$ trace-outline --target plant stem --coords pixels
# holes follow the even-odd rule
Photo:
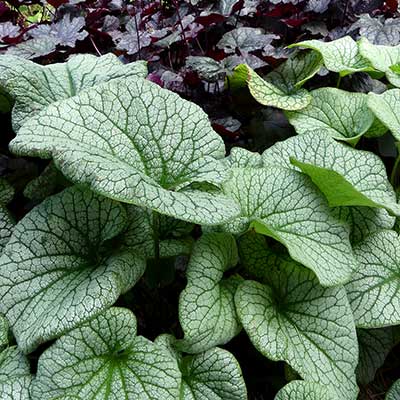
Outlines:
[[[160,218],[159,214],[155,211],[152,211],[153,227],[154,250],[154,257],[157,263],[160,258],[160,240],[159,236],[160,222]]]
[[[391,175],[390,181],[393,187],[396,188],[397,172],[400,162],[400,153],[399,153],[396,159],[392,170]]]
[[[341,79],[342,79],[341,75],[339,75],[337,81],[336,88],[339,88],[340,87]]]

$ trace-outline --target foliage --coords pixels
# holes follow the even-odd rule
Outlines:
[[[16,136],[9,142],[9,150],[20,157],[41,158],[46,168],[36,181],[13,188],[11,176],[0,185],[1,226],[0,287],[0,388],[9,398],[30,399],[214,399],[241,400],[253,396],[236,341],[244,337],[247,351],[253,347],[276,368],[284,363],[286,374],[270,393],[261,394],[278,400],[335,399],[355,400],[399,340],[400,313],[399,274],[400,263],[398,221],[400,209],[396,195],[399,155],[387,174],[387,160],[365,149],[367,142],[392,135],[393,143],[399,141],[400,123],[397,110],[400,99],[397,76],[397,48],[345,37],[329,42],[313,40],[296,43],[293,56],[263,77],[249,62],[232,70],[230,92],[251,94],[258,103],[283,110],[296,135],[257,152],[236,145],[227,157],[225,145],[201,107],[147,79],[144,62],[124,64],[114,56],[76,55],[65,62],[42,66],[9,53],[0,57],[0,89],[12,108],[10,117]],[[219,47],[239,49],[241,61],[272,38],[262,31],[252,32],[243,29],[224,37]],[[158,321],[157,294],[170,287],[174,297],[174,314]],[[188,17],[176,32],[164,31],[159,40],[171,47],[178,37],[199,28]],[[343,85],[361,74],[381,90],[354,93]],[[23,192],[34,201],[22,217],[12,214],[13,198]],[[148,41],[133,24],[115,40],[121,48],[130,43],[125,36],[136,33],[146,50]],[[324,67],[336,80],[338,88],[313,86]],[[222,2],[207,15],[233,13],[236,5]],[[218,66],[209,61],[205,78],[219,79]],[[387,399],[397,398],[398,382],[387,392]]]

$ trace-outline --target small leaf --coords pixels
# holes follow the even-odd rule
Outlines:
[[[274,400],[336,400],[336,396],[334,392],[330,387],[315,382],[301,381],[297,380],[289,383],[282,388],[277,394]]]
[[[391,89],[381,94],[377,94],[370,92],[368,95],[368,106],[371,110],[376,116],[392,133],[394,137],[397,141],[400,141],[400,89]]]
[[[220,62],[208,57],[193,56],[189,56],[186,60],[186,67],[193,70],[197,72],[200,78],[205,80],[209,82],[215,82],[219,80],[224,78],[226,71],[224,67]]]
[[[307,177],[298,172],[272,166],[265,169],[256,168],[234,169],[230,181],[224,184],[224,192],[235,200],[241,207],[241,216],[226,225],[226,229],[231,232],[240,233],[252,227],[258,232],[270,236],[285,245],[293,259],[303,264],[315,272],[323,285],[337,285],[347,281],[356,265],[350,245],[347,228],[331,215],[329,208],[323,196]]]
[[[188,353],[197,353],[218,345],[225,344],[238,334],[241,328],[237,319],[234,302],[234,293],[241,279],[233,277],[223,279],[224,272],[237,264],[238,258],[235,239],[231,235],[222,233],[211,233],[203,236],[195,245],[187,269],[187,285],[181,294],[179,300],[179,320],[184,332],[184,338],[176,343],[178,348]]]
[[[362,38],[359,42],[359,46],[360,52],[364,58],[368,60],[375,69],[379,71],[384,72],[389,82],[398,87],[400,87],[400,78],[398,75],[391,67],[399,63],[400,61],[400,46],[391,46],[375,45],[369,42],[367,38]]]
[[[360,383],[365,385],[373,381],[377,370],[383,365],[388,354],[395,345],[400,342],[400,327],[385,327],[387,328],[375,329],[358,329],[357,333],[359,345],[359,362],[356,371],[357,375],[357,379]]]
[[[175,343],[175,339],[169,335],[161,335],[156,339],[155,343],[164,348],[173,356],[177,359],[182,375],[182,381],[179,400],[201,400],[205,399],[220,400],[247,400],[246,387],[239,364],[233,355],[227,351],[216,347],[202,353],[194,355],[183,356],[172,347]]]
[[[346,284],[346,288],[351,306],[352,306],[354,317],[357,327],[364,328],[378,328],[387,326],[400,324],[400,237],[395,231],[380,231],[369,236],[361,243],[354,247],[355,254],[360,264],[360,268],[355,271],[350,282]]]
[[[293,111],[287,111],[286,115],[289,121],[294,126],[297,134],[303,134],[311,132],[318,133],[320,132],[339,140],[346,141],[353,144],[357,142],[362,135],[368,131],[374,120],[374,116],[367,106],[367,95],[363,93],[352,93],[334,88],[325,87],[310,92],[311,97],[311,101],[309,105],[301,110]]]
[[[397,203],[394,191],[387,179],[386,170],[384,165],[378,156],[370,152],[358,150],[337,142],[327,136],[311,133],[290,138],[271,147],[263,153],[264,164],[274,166],[279,165],[289,168],[295,168],[310,176],[313,181],[325,195],[331,207],[340,206],[363,206],[385,208],[393,214],[400,215],[400,207]]]
[[[28,40],[24,42],[19,43],[16,45],[7,49],[6,55],[19,57],[26,59],[33,59],[48,55],[52,53],[56,50],[56,45],[54,39],[50,37],[42,37]]]
[[[89,88],[98,84],[123,77],[146,77],[146,64],[142,61],[126,65],[122,64],[116,56],[111,53],[101,57],[96,57],[88,54],[74,56],[68,62],[43,66],[19,57],[5,55],[0,57],[0,87],[15,100],[12,117],[13,127],[16,132],[27,118],[31,117],[52,103],[74,96],[82,90]]]
[[[307,91],[303,89],[299,89],[293,93],[289,94],[277,86],[263,79],[253,70],[249,66],[243,65],[239,65],[235,70],[236,80],[240,81],[242,79],[246,81],[253,97],[260,103],[267,106],[271,106],[287,110],[297,110],[305,107],[311,102],[311,97]]]
[[[232,168],[239,168],[252,167],[256,168],[258,167],[262,167],[262,159],[260,154],[256,152],[251,152],[243,148],[239,147],[232,147],[230,154],[225,160],[227,165]]]
[[[254,346],[264,355],[274,361],[285,361],[300,374],[303,379],[332,387],[339,398],[354,400],[358,389],[355,382],[354,370],[357,364],[358,354],[356,333],[352,315],[345,291],[342,287],[323,288],[313,273],[297,263],[284,261],[275,269],[272,265],[267,278],[270,284],[263,284],[253,281],[245,281],[239,287],[235,296],[236,307],[241,322]]]
[[[135,316],[128,309],[118,308],[111,308],[78,328],[63,336],[41,355],[39,359],[37,376],[32,386],[32,400],[51,400],[60,398],[84,398],[90,400],[107,400],[124,398],[129,399],[164,400],[175,400],[179,398],[179,390],[181,375],[175,360],[158,346],[142,336],[136,336],[137,325]]]
[[[330,42],[324,42],[317,40],[308,40],[290,45],[289,48],[295,47],[299,47],[312,49],[320,53],[323,58],[325,66],[328,70],[339,73],[341,77],[356,72],[371,70],[371,66],[367,60],[363,58],[359,52],[357,44],[349,35],[344,37]]]
[[[53,157],[56,165],[67,178],[74,182],[89,185],[92,190],[110,198],[144,207],[185,221],[208,225],[220,224],[234,217],[238,212],[237,205],[229,199],[221,195],[193,190],[190,185],[197,182],[206,182],[218,186],[227,178],[227,171],[221,161],[225,155],[224,142],[211,128],[207,115],[196,105],[181,98],[177,95],[143,79],[131,78],[107,83],[82,92],[76,96],[49,106],[22,128],[9,146],[15,153],[46,158]]]
[[[400,397],[400,379],[393,384],[389,390],[386,395],[385,400],[398,400]]]
[[[28,361],[22,353],[15,347],[8,347],[0,353],[0,392],[2,400],[30,400],[29,390],[31,383],[30,367]]]
[[[125,228],[126,214],[122,205],[84,190],[72,187],[59,194],[47,199],[25,216],[16,226],[12,236],[0,258],[0,311],[5,314],[11,325],[20,349],[27,353],[35,349],[39,344],[56,337],[94,316],[114,303],[120,295],[130,289],[143,274],[145,267],[144,258],[139,254],[109,246],[108,241],[118,235]]]

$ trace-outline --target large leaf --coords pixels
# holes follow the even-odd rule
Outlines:
[[[377,70],[385,73],[390,83],[398,87],[400,86],[400,76],[391,69],[392,66],[400,62],[400,46],[391,46],[375,45],[369,42],[367,38],[362,38],[359,43],[360,52],[364,58],[368,59],[372,66]]]
[[[83,90],[104,82],[119,78],[138,77],[145,77],[147,73],[146,65],[143,61],[125,65],[114,55],[110,53],[102,57],[98,57],[87,54],[74,56],[68,62],[43,66],[22,58],[8,55],[0,56],[0,87],[14,99],[15,103],[12,116],[13,126],[16,131],[20,128],[24,121],[50,104],[73,96]]]
[[[85,324],[58,339],[53,345],[42,354],[39,360],[37,376],[32,386],[32,400],[49,400],[75,397],[87,400],[115,400],[119,399],[168,400],[175,400],[179,398],[179,391],[181,375],[175,360],[158,346],[142,336],[136,336],[137,327],[136,318],[129,310],[120,308],[112,308]]]
[[[0,396],[2,400],[30,400],[29,389],[31,382],[30,368],[28,361],[22,353],[15,347],[10,347],[0,352]]]
[[[302,381],[296,380],[289,383],[282,388],[276,395],[275,400],[336,400],[335,394],[331,388],[327,386],[318,383],[312,382]]]
[[[366,151],[356,150],[346,145],[337,142],[326,136],[311,133],[297,136],[276,144],[263,153],[264,165],[281,165],[288,168],[295,168],[310,176],[313,181],[325,195],[331,207],[340,206],[365,206],[381,208],[385,208],[392,213],[398,215],[400,214],[400,207],[397,203],[394,191],[387,179],[386,170],[384,165],[378,156]]]
[[[355,321],[357,326],[363,328],[376,328],[400,324],[400,237],[395,231],[383,231],[372,234],[354,248],[355,255],[360,263],[360,268],[355,271],[350,282],[346,286],[350,303],[352,307]]]
[[[400,141],[400,89],[392,89],[388,90],[381,94],[377,94],[370,92],[368,95],[368,106],[380,121],[390,130],[397,141]]]
[[[328,70],[336,72],[343,76],[356,72],[363,71],[367,71],[372,69],[368,61],[361,56],[357,44],[350,36],[347,36],[330,42],[324,42],[317,40],[308,40],[290,45],[289,47],[295,47],[295,46],[312,49],[320,53],[323,59],[325,65]]]
[[[252,226],[259,232],[272,237],[286,246],[292,258],[308,267],[316,273],[322,284],[327,286],[340,284],[347,281],[356,265],[349,240],[348,229],[332,216],[329,208],[323,196],[307,177],[300,173],[279,167],[270,167],[264,169],[256,168],[234,169],[230,181],[224,184],[224,192],[235,200],[241,207],[241,216],[225,226],[230,232],[243,232]]]
[[[0,351],[4,346],[8,345],[8,334],[9,326],[7,321],[5,317],[0,314]]]
[[[264,79],[260,76],[252,69],[246,65],[239,65],[235,70],[236,79],[247,82],[250,92],[255,99],[260,103],[267,106],[271,106],[287,110],[297,110],[305,107],[310,103],[311,98],[308,92],[304,89],[298,89],[290,93],[286,92],[286,84],[282,84],[282,80],[277,82],[281,84],[280,87]]]
[[[25,216],[16,226],[12,236],[0,258],[0,311],[5,314],[11,325],[20,348],[25,352],[30,352],[40,344],[69,330],[112,305],[122,293],[131,288],[141,276],[145,268],[145,258],[132,251],[117,248],[109,241],[125,229],[126,215],[122,205],[84,190],[72,187],[59,194],[47,199]]]
[[[205,399],[214,400],[247,400],[246,387],[239,364],[233,355],[227,351],[216,347],[202,353],[194,355],[188,355],[184,356],[174,348],[175,340],[171,335],[161,335],[156,339],[155,343],[162,347],[173,357],[177,359],[182,375],[182,380],[179,400],[201,400]]]
[[[400,397],[400,379],[393,384],[389,390],[386,395],[385,400],[398,400]]]
[[[377,370],[379,368],[383,365],[386,357],[394,346],[400,341],[400,327],[389,327],[377,329],[358,329],[357,333],[359,345],[359,362],[356,370],[357,376],[357,380],[362,384],[367,384],[373,381]]]
[[[274,261],[266,278],[265,284],[249,280],[241,284],[237,290],[235,297],[236,308],[242,324],[254,346],[265,356],[275,361],[284,360],[301,375],[305,380],[331,386],[337,393],[339,398],[354,400],[357,392],[354,373],[358,358],[358,348],[355,328],[351,310],[345,291],[342,287],[325,288],[321,286],[313,273],[300,265],[283,259],[281,263]]]
[[[14,195],[14,190],[10,184],[4,179],[0,178],[0,254],[1,254],[11,235],[15,224],[14,219],[11,215],[6,206],[10,202]]]
[[[371,126],[374,120],[374,116],[367,106],[367,95],[363,93],[352,93],[334,88],[325,87],[310,92],[311,97],[311,101],[309,105],[301,110],[293,111],[287,111],[286,115],[298,134],[315,133],[322,133],[339,140],[355,143]]]
[[[89,185],[95,191],[114,199],[150,208],[154,210],[186,221],[214,225],[228,220],[238,213],[237,205],[225,197],[220,195],[191,190],[187,187],[194,182],[206,182],[218,185],[226,178],[227,172],[220,160],[226,155],[223,141],[212,129],[205,113],[196,105],[182,99],[177,95],[143,79],[125,79],[104,84],[82,92],[77,96],[49,106],[22,128],[10,146],[13,151],[20,154],[54,158],[57,167],[72,181]]]
[[[364,207],[337,207],[333,210],[333,214],[350,226],[350,240],[353,245],[365,239],[370,234],[383,229],[392,229],[395,223],[396,218],[390,215],[385,209]]]
[[[179,348],[186,352],[195,353],[206,350],[217,345],[224,344],[231,340],[241,329],[240,325],[237,319],[234,301],[234,292],[241,280],[234,277],[223,279],[224,272],[237,264],[238,258],[235,240],[232,235],[221,233],[211,233],[202,237],[195,245],[192,254],[186,273],[187,285],[179,297],[179,320],[185,335],[183,340],[179,341]]]

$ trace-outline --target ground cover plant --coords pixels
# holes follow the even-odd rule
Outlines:
[[[293,54],[266,75],[256,72],[253,64],[238,64],[225,81],[225,90],[263,112],[279,111],[293,130],[293,135],[255,152],[260,144],[226,145],[202,108],[154,82],[145,62],[123,63],[116,55],[75,55],[64,62],[41,65],[13,53],[0,56],[0,110],[8,115],[15,137],[10,137],[10,159],[33,163],[40,159],[41,174],[34,180],[19,176],[17,186],[12,174],[1,180],[0,333],[0,392],[5,399],[278,399],[369,399],[372,392],[388,400],[400,398],[399,370],[388,368],[383,386],[369,386],[400,339],[399,248],[399,204],[397,200],[399,157],[395,151],[400,138],[399,102],[400,98],[400,46],[376,45],[365,36],[357,41],[346,36],[330,42],[307,40],[290,45]],[[255,358],[261,383],[255,383],[250,358],[249,353]],[[328,75],[331,85],[320,86],[321,74]],[[30,199],[23,210],[15,205]]]

